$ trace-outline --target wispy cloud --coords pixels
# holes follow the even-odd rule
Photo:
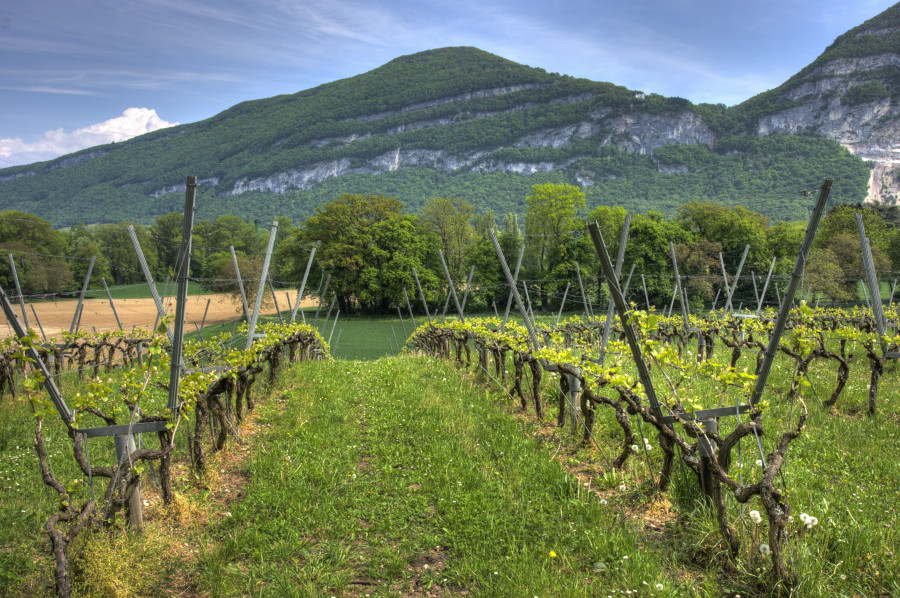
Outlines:
[[[10,91],[56,94],[68,95],[89,96],[99,95],[95,92],[90,90],[78,89],[71,89],[42,86],[24,86],[20,87],[14,86],[0,86],[0,89]]]
[[[61,128],[48,131],[34,141],[27,141],[17,138],[0,139],[0,167],[4,167],[51,159],[58,156],[96,145],[123,141],[142,134],[179,124],[161,119],[153,109],[132,107],[125,110],[120,116],[68,132]]]

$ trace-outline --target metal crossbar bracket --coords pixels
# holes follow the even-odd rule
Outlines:
[[[75,430],[81,434],[88,438],[114,436],[132,434],[151,433],[166,430],[169,423],[168,421],[155,421],[151,422],[142,422],[131,424],[115,425]]]
[[[739,413],[745,413],[751,410],[751,406],[747,404],[743,404],[736,407],[723,407],[684,413],[674,416],[665,416],[661,418],[661,423],[670,423],[681,420],[700,421],[715,418],[733,416]]]

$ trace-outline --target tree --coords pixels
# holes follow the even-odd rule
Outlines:
[[[177,265],[178,254],[180,253],[183,224],[183,214],[177,211],[155,217],[154,223],[149,228],[149,232],[158,257],[158,261],[156,275],[161,277],[174,276],[178,270]]]
[[[721,274],[721,270],[718,255],[722,248],[720,244],[709,241],[703,237],[693,242],[674,244],[676,256],[678,260],[679,273],[683,278],[684,286],[688,294],[689,301],[704,304],[714,298],[714,289],[713,280]],[[724,294],[719,305],[724,306]],[[724,293],[724,285],[719,285]]]
[[[632,219],[625,255],[625,263],[636,263],[635,274],[644,274],[647,282],[648,292],[652,304],[658,307],[668,304],[674,288],[674,273],[670,255],[669,243],[686,243],[692,240],[692,235],[682,227],[664,219],[661,213],[650,211],[646,215],[636,214]]]
[[[13,254],[16,263],[19,281],[24,293],[31,292],[35,293],[58,292],[66,289],[71,283],[71,270],[65,258],[68,252],[68,244],[64,235],[52,228],[50,222],[36,216],[13,210],[0,211],[0,258],[3,264],[0,268],[0,281],[7,290],[13,286],[12,272],[8,262],[8,254]]]
[[[474,241],[474,233],[470,223],[474,214],[474,209],[471,205],[459,198],[450,198],[436,197],[427,201],[420,214],[420,224],[424,230],[434,232],[439,238],[452,279],[457,281],[465,277],[464,268]]]
[[[843,283],[844,273],[834,252],[827,248],[819,248],[811,251],[804,273],[805,286],[815,294],[821,293],[831,299],[833,305],[835,301],[848,301],[854,299],[854,290]]]
[[[679,207],[675,222],[689,231],[697,233],[710,241],[721,244],[726,268],[733,274],[736,270],[746,245],[751,245],[744,266],[747,272],[753,270],[757,271],[768,266],[767,257],[771,255],[767,246],[767,235],[768,219],[761,214],[740,206],[731,208],[710,202],[692,201]]]
[[[143,282],[144,278],[138,258],[133,246],[127,229],[128,223],[97,225],[95,232],[95,237],[99,242],[104,256],[108,259],[110,275],[112,276],[114,284],[129,284]],[[158,262],[156,246],[151,241],[147,228],[140,225],[134,225],[135,232],[142,249],[146,261],[152,273],[156,271]]]
[[[295,259],[298,263],[308,257],[308,246],[317,243],[316,265],[331,274],[330,288],[338,298],[342,311],[351,313],[357,305],[365,313],[387,310],[391,303],[396,304],[404,287],[410,295],[415,289],[411,268],[415,267],[424,286],[434,289],[438,284],[433,272],[425,266],[427,256],[436,255],[438,241],[435,234],[421,234],[417,218],[403,214],[404,205],[396,199],[382,196],[345,194],[330,202],[320,205],[302,228],[302,232],[285,242],[286,250],[300,255]]]
[[[529,241],[526,251],[529,257],[531,277],[540,280],[540,300],[544,309],[548,307],[547,287],[548,275],[553,269],[552,256],[560,257],[565,252],[561,246],[567,244],[568,237],[575,228],[578,210],[584,208],[586,200],[584,192],[574,185],[549,183],[533,185],[526,201],[525,231]]]

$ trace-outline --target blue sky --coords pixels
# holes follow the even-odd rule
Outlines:
[[[540,0],[499,1],[483,0],[219,0],[4,0],[0,5],[0,167],[37,161],[176,123],[187,123],[207,118],[239,102],[298,91],[371,70],[400,55],[446,46],[474,46],[523,64],[699,102],[734,104],[776,86],[817,57],[838,35],[892,6],[892,0]]]

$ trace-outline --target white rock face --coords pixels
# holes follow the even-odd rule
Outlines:
[[[263,191],[283,193],[292,189],[309,190],[329,178],[350,174],[381,174],[405,168],[426,167],[445,172],[467,169],[476,172],[510,172],[528,174],[558,170],[573,162],[557,163],[548,161],[534,162],[513,161],[508,162],[487,157],[482,151],[452,156],[444,150],[405,149],[399,147],[353,168],[347,158],[317,164],[309,167],[281,172],[264,177],[238,180],[227,194],[238,194],[250,191]],[[713,145],[714,133],[692,112],[663,115],[633,114],[608,118],[612,110],[604,108],[592,112],[585,121],[528,134],[510,144],[515,148],[561,148],[604,131],[612,132],[598,140],[598,146],[612,145],[624,151],[648,154],[659,146],[672,143]],[[422,108],[472,97],[487,97],[525,89],[530,86],[510,86],[427,103],[404,109]],[[387,135],[428,127],[451,125],[455,119],[448,118],[415,122],[386,131]],[[334,144],[345,145],[366,137],[345,137],[311,141],[308,145],[318,147]],[[559,99],[567,103],[590,100],[590,93]],[[484,118],[492,114],[484,114],[470,115],[470,118]],[[364,118],[373,119],[390,115],[385,113]],[[174,187],[162,190],[158,193],[180,190]],[[585,177],[583,184],[588,185],[594,183]]]
[[[175,185],[167,186],[157,190],[150,194],[150,196],[156,198],[174,192],[184,192],[186,189],[186,185],[183,183]],[[214,186],[218,184],[220,180],[218,177],[211,177],[207,178],[198,178],[197,185],[209,185]]]
[[[613,132],[602,145],[615,145],[619,150],[631,153],[650,154],[658,147],[669,144],[704,144],[712,147],[715,137],[713,131],[706,126],[699,117],[689,111],[674,115],[654,115],[646,114],[628,115],[616,118],[610,122]]]
[[[873,80],[867,71],[900,64],[900,54],[888,53],[870,57],[833,60],[812,71],[808,76],[821,78],[806,82],[784,93],[784,97],[802,104],[759,119],[756,133],[760,135],[813,133],[836,140],[857,156],[875,163],[870,180],[867,201],[895,203],[900,192],[897,170],[900,165],[900,106],[894,104],[890,98],[853,106],[841,105],[841,96],[854,86]],[[880,33],[885,35],[894,31],[885,30]]]

